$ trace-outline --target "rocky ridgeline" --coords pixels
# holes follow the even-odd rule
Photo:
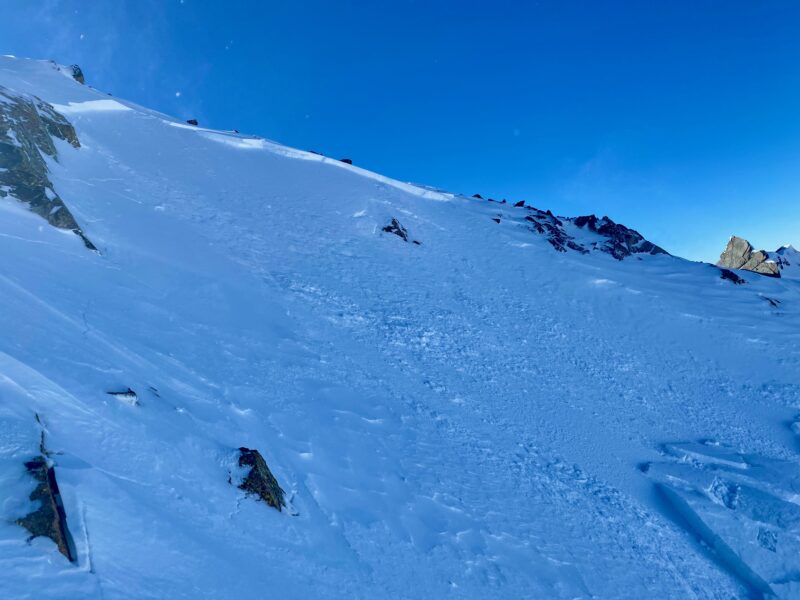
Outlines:
[[[585,255],[594,250],[609,254],[618,260],[637,254],[668,254],[665,250],[647,240],[636,231],[614,221],[606,216],[599,218],[594,215],[575,217],[557,217],[549,210],[543,211],[527,204],[523,201],[518,201],[507,210],[512,211],[519,209],[524,211],[523,223],[533,232],[544,235],[553,248],[560,252],[572,250]],[[513,219],[513,212],[495,215],[492,220],[500,224],[504,217]],[[488,197],[487,201],[503,205],[507,204],[505,200],[497,201]],[[578,229],[595,235],[590,236],[580,235]],[[474,194],[472,199],[485,200],[480,194]]]
[[[634,254],[668,254],[665,250],[649,241],[636,231],[628,228],[621,224],[617,224],[606,216],[599,219],[593,215],[574,218],[572,222],[579,227],[584,227],[608,239],[597,248],[610,254],[616,259],[621,260]]]
[[[43,154],[57,161],[57,150],[53,138],[66,141],[75,148],[79,148],[80,144],[73,126],[49,104],[37,98],[20,95],[0,85],[0,198],[12,198],[27,205],[30,210],[44,218],[55,227],[72,231],[82,239],[87,248],[96,250],[63,201],[54,190]]]

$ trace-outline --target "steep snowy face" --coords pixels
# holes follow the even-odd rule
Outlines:
[[[416,598],[726,598],[759,595],[798,596],[797,434],[800,409],[800,291],[796,279],[758,277],[671,257],[639,234],[604,217],[563,218],[543,210],[419,187],[258,137],[196,127],[94,90],[73,79],[73,70],[42,61],[2,59],[0,242],[0,598],[264,598]],[[72,231],[81,231],[98,249],[91,252]]]

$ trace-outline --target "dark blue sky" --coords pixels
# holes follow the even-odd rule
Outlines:
[[[696,259],[715,260],[732,233],[772,250],[782,243],[800,244],[800,1],[522,1],[285,0],[281,1],[141,0],[94,2],[79,0],[0,0],[0,53],[80,63],[94,87],[183,118],[195,117],[209,127],[233,128],[336,157],[350,157],[361,166],[401,179],[439,186],[454,191],[520,199],[561,214],[600,213],[631,226],[674,253]]]

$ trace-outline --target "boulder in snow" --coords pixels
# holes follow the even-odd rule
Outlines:
[[[240,467],[250,467],[249,472],[238,487],[249,494],[254,494],[269,505],[280,511],[285,507],[284,492],[271,472],[262,456],[258,450],[241,447],[239,451],[239,458],[238,463]]]

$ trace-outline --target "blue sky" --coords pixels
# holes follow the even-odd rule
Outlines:
[[[785,242],[800,245],[800,1],[556,1],[288,0],[280,1],[140,0],[96,2],[81,0],[0,0],[0,53],[79,63],[93,86],[150,107],[219,128],[234,128],[337,157],[350,157],[359,165],[404,180],[425,183],[456,191],[520,199],[567,216],[595,212],[629,225],[674,253],[694,259],[715,260],[732,233],[770,250]]]

